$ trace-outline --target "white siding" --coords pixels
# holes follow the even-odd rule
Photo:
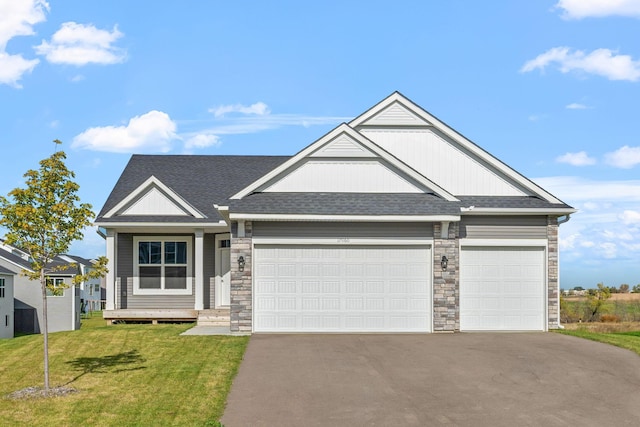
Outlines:
[[[397,102],[395,102],[367,121],[362,125],[395,125],[393,126],[402,125],[428,125],[428,123],[404,106]]]
[[[360,132],[391,153],[452,194],[457,195],[521,196],[526,194],[471,157],[428,129],[371,129],[363,128]]]
[[[376,155],[368,150],[359,143],[355,141],[349,136],[345,134],[342,134],[337,137],[312,154],[311,157],[377,157]]]
[[[309,161],[268,188],[264,192],[345,192],[368,193],[421,193],[421,190],[394,172],[378,161]]]
[[[124,211],[121,215],[177,215],[186,216],[187,214],[157,188],[152,188],[143,196]]]

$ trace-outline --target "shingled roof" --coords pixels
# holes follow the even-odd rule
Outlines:
[[[96,222],[100,222],[104,215],[140,186],[152,175],[178,194],[188,203],[207,217],[203,219],[188,218],[188,222],[209,222],[223,219],[215,209],[213,204],[224,204],[229,197],[290,158],[283,156],[227,156],[205,155],[133,155],[97,217]],[[138,217],[128,216],[124,218],[108,218],[110,222],[119,220],[124,221],[185,222],[185,217]]]

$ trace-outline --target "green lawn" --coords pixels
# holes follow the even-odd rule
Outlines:
[[[180,336],[190,325],[121,325],[107,326],[99,313],[89,319],[84,319],[81,330],[49,334],[51,386],[67,385],[80,391],[64,397],[23,400],[11,400],[6,397],[9,393],[31,386],[42,386],[42,335],[33,335],[0,341],[0,425],[23,425],[158,426],[177,425],[193,426],[216,425],[223,412],[226,398],[248,342],[248,337],[206,336]]]
[[[607,333],[601,332],[594,332],[583,329],[568,330],[558,330],[557,332],[564,334],[592,340],[613,345],[630,350],[640,355],[640,331],[624,332],[611,332]]]

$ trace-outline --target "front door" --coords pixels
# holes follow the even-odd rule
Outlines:
[[[216,288],[215,303],[216,307],[224,307],[230,305],[230,239],[229,235],[223,235],[216,239],[216,281]]]

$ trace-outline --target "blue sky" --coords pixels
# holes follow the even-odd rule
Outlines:
[[[506,163],[581,211],[561,227],[561,287],[631,284],[640,284],[640,111],[640,0],[461,1],[431,2],[418,1],[232,2],[194,1],[185,2],[50,0],[0,0],[0,155],[2,159],[0,195],[23,185],[22,174],[54,151],[53,138],[63,140],[69,167],[76,172],[83,200],[99,210],[132,153],[257,154],[294,154],[341,122],[354,117],[397,90]],[[91,257],[104,253],[104,242],[92,231],[71,249],[76,254]]]

